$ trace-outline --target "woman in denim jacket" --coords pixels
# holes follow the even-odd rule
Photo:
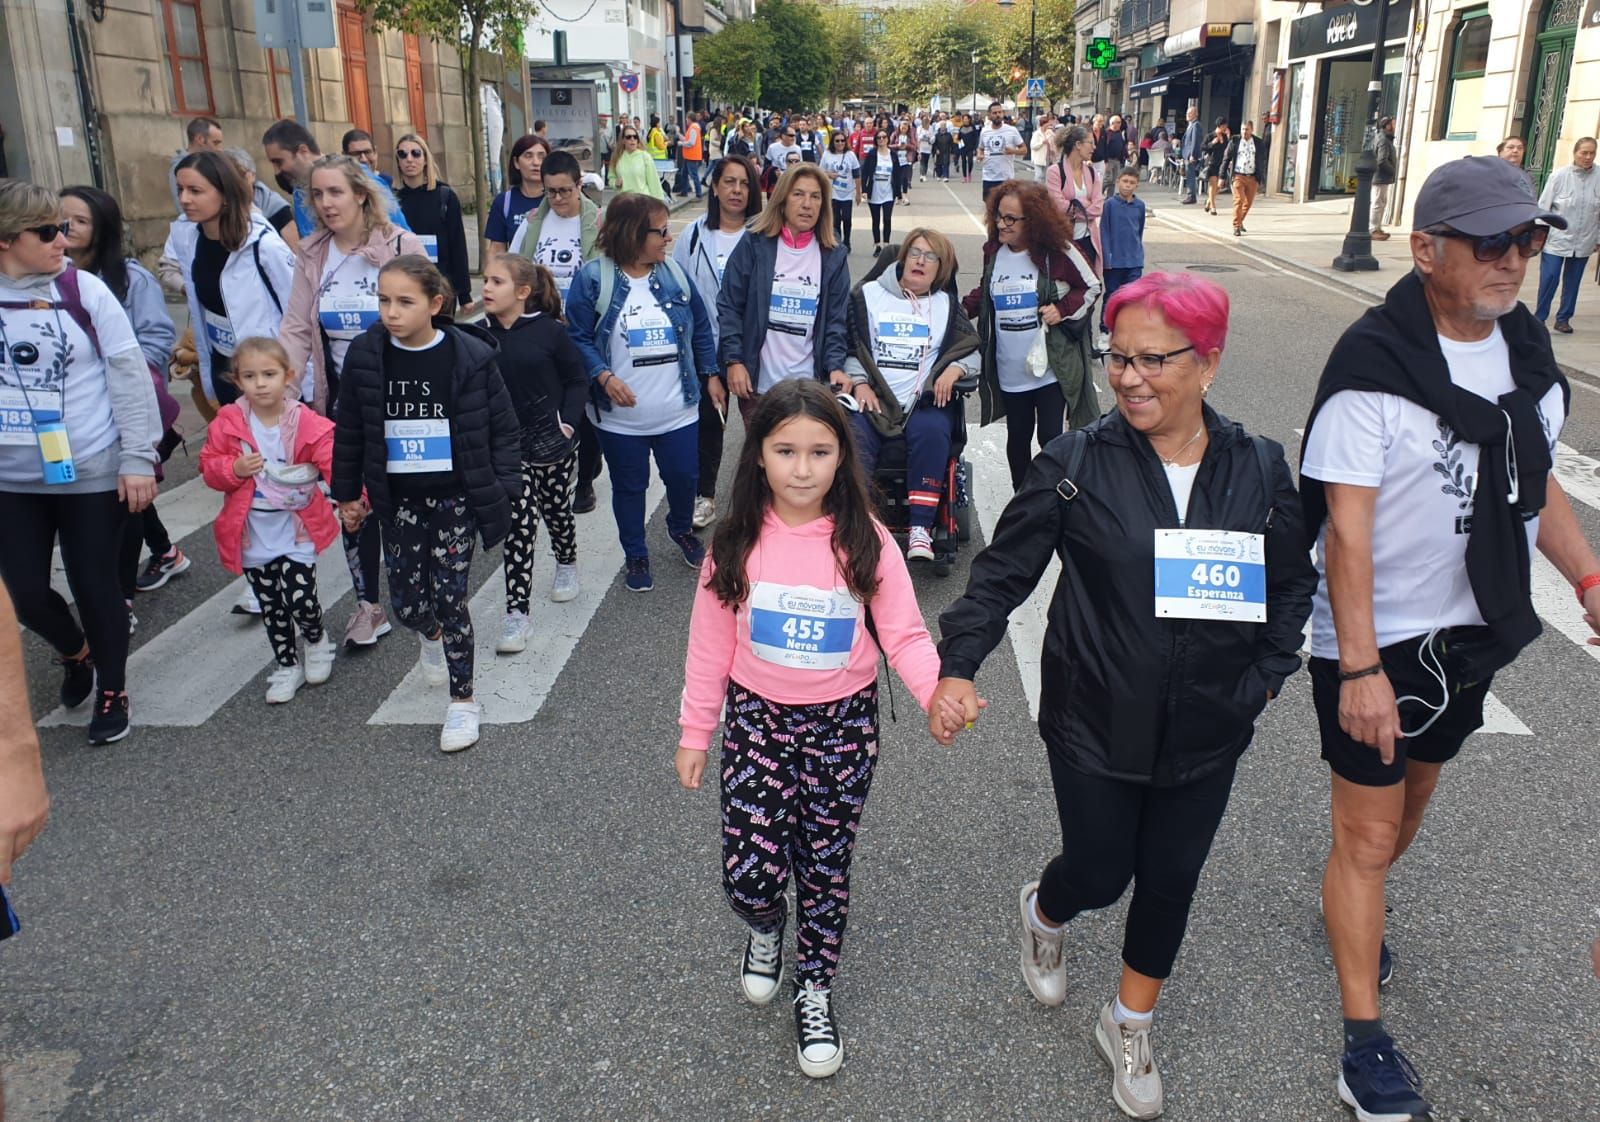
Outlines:
[[[589,413],[610,471],[613,510],[627,565],[628,590],[645,593],[653,588],[645,530],[645,501],[651,454],[666,487],[668,502],[667,529],[687,565],[699,569],[706,549],[691,530],[698,471],[698,405],[704,382],[716,372],[715,344],[705,305],[681,267],[669,257],[672,241],[665,204],[651,197],[625,192],[611,203],[595,244],[601,256],[585,264],[572,282],[567,304],[568,327],[591,380]]]

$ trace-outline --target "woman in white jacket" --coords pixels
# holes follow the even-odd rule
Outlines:
[[[252,208],[250,193],[233,163],[218,153],[204,151],[191,154],[179,162],[176,174],[183,218],[173,223],[163,255],[180,263],[204,390],[212,401],[223,405],[238,398],[238,391],[225,378],[236,341],[251,336],[276,337],[293,278],[295,257],[267,220]]]

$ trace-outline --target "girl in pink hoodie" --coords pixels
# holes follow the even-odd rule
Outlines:
[[[877,661],[881,650],[925,709],[937,682],[939,662],[914,594],[905,561],[884,527],[875,519],[844,411],[824,382],[793,378],[765,393],[751,420],[733,485],[731,507],[720,521],[695,600],[689,634],[676,769],[684,788],[700,787],[711,740],[726,705],[721,758],[724,890],[733,909],[751,927],[740,970],[743,993],[754,1004],[766,1004],[780,989],[787,881],[797,879],[797,957],[794,1006],[799,1066],[811,1078],[834,1074],[844,1051],[830,1001],[849,905],[849,871],[858,823],[871,781],[878,748]]]
[[[259,601],[276,666],[268,678],[267,703],[290,702],[301,684],[323,684],[331,673],[336,648],[326,632],[316,586],[315,557],[339,535],[331,505],[317,484],[331,478],[333,424],[301,402],[286,397],[292,380],[289,356],[277,339],[253,337],[238,342],[227,377],[239,388],[239,399],[221,407],[209,427],[200,458],[200,470],[208,485],[224,494],[223,506],[213,526],[220,559],[228,572],[242,572]],[[296,648],[295,625],[306,642],[303,663]]]

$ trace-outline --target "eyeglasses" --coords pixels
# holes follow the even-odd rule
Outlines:
[[[941,263],[942,257],[935,252],[912,248],[906,252],[906,262],[911,263],[924,263],[936,267]]]
[[[796,134],[792,132],[787,132],[783,134],[783,139],[795,139]]]
[[[670,225],[657,228],[647,228],[647,233],[657,235],[664,239],[671,239]]]
[[[1471,242],[1475,259],[1481,263],[1493,263],[1499,261],[1514,244],[1517,248],[1519,255],[1526,260],[1538,255],[1543,251],[1550,227],[1533,225],[1519,232],[1503,232],[1495,235],[1477,236],[1451,230],[1442,232],[1441,236],[1454,238]]]
[[[395,152],[398,159],[420,159],[424,157],[424,152],[420,149],[400,149]]]
[[[623,140],[632,140],[636,141],[639,139],[638,134],[634,133],[623,133]]]
[[[574,187],[551,187],[547,186],[545,193],[552,198],[557,199],[564,198],[572,195],[578,190]]]
[[[1133,355],[1125,355],[1114,352],[1107,352],[1104,356],[1104,366],[1108,373],[1121,375],[1130,364],[1134,365],[1143,376],[1160,376],[1166,362],[1195,349],[1190,345],[1164,354],[1152,353]]]
[[[28,228],[24,228],[25,232],[30,232],[39,238],[42,243],[53,243],[57,237],[68,233],[70,224],[65,221],[54,223],[50,223]]]
[[[996,218],[998,225],[1005,228],[1009,228],[1026,220],[1024,215],[1012,215],[1001,213],[997,213]]]

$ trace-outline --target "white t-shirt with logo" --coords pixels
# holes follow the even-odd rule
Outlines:
[[[893,151],[878,151],[871,183],[867,187],[869,204],[886,204],[892,202],[894,197],[893,178]]]
[[[842,153],[827,152],[821,157],[820,165],[832,182],[832,197],[834,201],[850,203],[856,196],[856,178],[854,174],[860,167],[859,161],[853,152],[847,150]]]
[[[1005,148],[1016,148],[1025,145],[1020,132],[1013,126],[1003,124],[997,128],[991,123],[985,124],[979,135],[979,150],[984,158],[982,162],[982,181],[987,182],[997,182],[1012,178],[1014,172],[1013,157],[1004,154]]]
[[[572,279],[582,264],[582,216],[563,217],[552,211],[547,214],[540,227],[539,239],[533,251],[532,261],[549,269],[559,289],[564,309]]]
[[[1401,396],[1367,391],[1341,391],[1324,403],[1307,435],[1302,474],[1323,482],[1378,488],[1372,536],[1374,575],[1373,610],[1378,646],[1383,647],[1429,633],[1433,628],[1484,624],[1464,569],[1479,457],[1479,446],[1460,439],[1439,416]],[[1497,324],[1489,338],[1472,344],[1438,337],[1454,384],[1491,401],[1514,389],[1507,345]],[[1338,658],[1338,647],[1328,595],[1323,555],[1326,526],[1319,536],[1316,562],[1321,581],[1313,603],[1312,655],[1322,658]],[[1557,385],[1537,405],[1552,455],[1565,421],[1565,400]],[[1540,520],[1536,517],[1525,522],[1530,554],[1535,547]]]
[[[247,520],[247,529],[242,551],[242,565],[246,568],[259,568],[281,556],[306,564],[314,564],[316,556],[315,548],[311,540],[296,541],[299,519],[295,513],[274,508],[257,494],[253,498]],[[255,448],[267,465],[281,467],[290,462],[283,445],[281,425],[267,426],[253,412],[248,419]],[[315,496],[312,501],[324,501]]]
[[[610,353],[612,374],[623,381],[635,395],[636,404],[626,408],[612,404],[608,411],[590,405],[591,419],[597,428],[610,432],[639,436],[652,436],[675,431],[698,419],[698,406],[684,404],[678,351],[679,341],[677,331],[645,278],[628,278],[629,290],[621,312],[612,327]]]
[[[350,343],[378,321],[379,313],[377,283],[378,267],[359,255],[346,255],[330,242],[318,296],[318,312],[321,329],[328,338],[330,351],[336,371],[341,371]]]
[[[745,236],[746,231],[742,226],[740,229],[730,232],[718,230],[710,235],[712,256],[718,284],[720,288],[727,264],[740,240]]]
[[[775,269],[768,312],[768,330],[761,352],[758,392],[765,392],[785,379],[815,376],[814,351],[819,308],[822,262],[819,242],[813,236],[804,249],[791,248],[781,236],[778,240]]]
[[[1028,369],[1027,356],[1042,329],[1038,301],[1039,270],[1028,253],[1004,245],[997,251],[991,273],[990,292],[994,310],[994,333],[998,379],[1003,392],[1031,392],[1054,380],[1054,375],[1047,370],[1038,376]]]
[[[941,292],[913,301],[903,293],[898,296],[875,283],[865,287],[864,294],[874,362],[893,395],[904,408],[909,408],[925,388],[931,366],[938,353],[950,312],[948,293]]]

